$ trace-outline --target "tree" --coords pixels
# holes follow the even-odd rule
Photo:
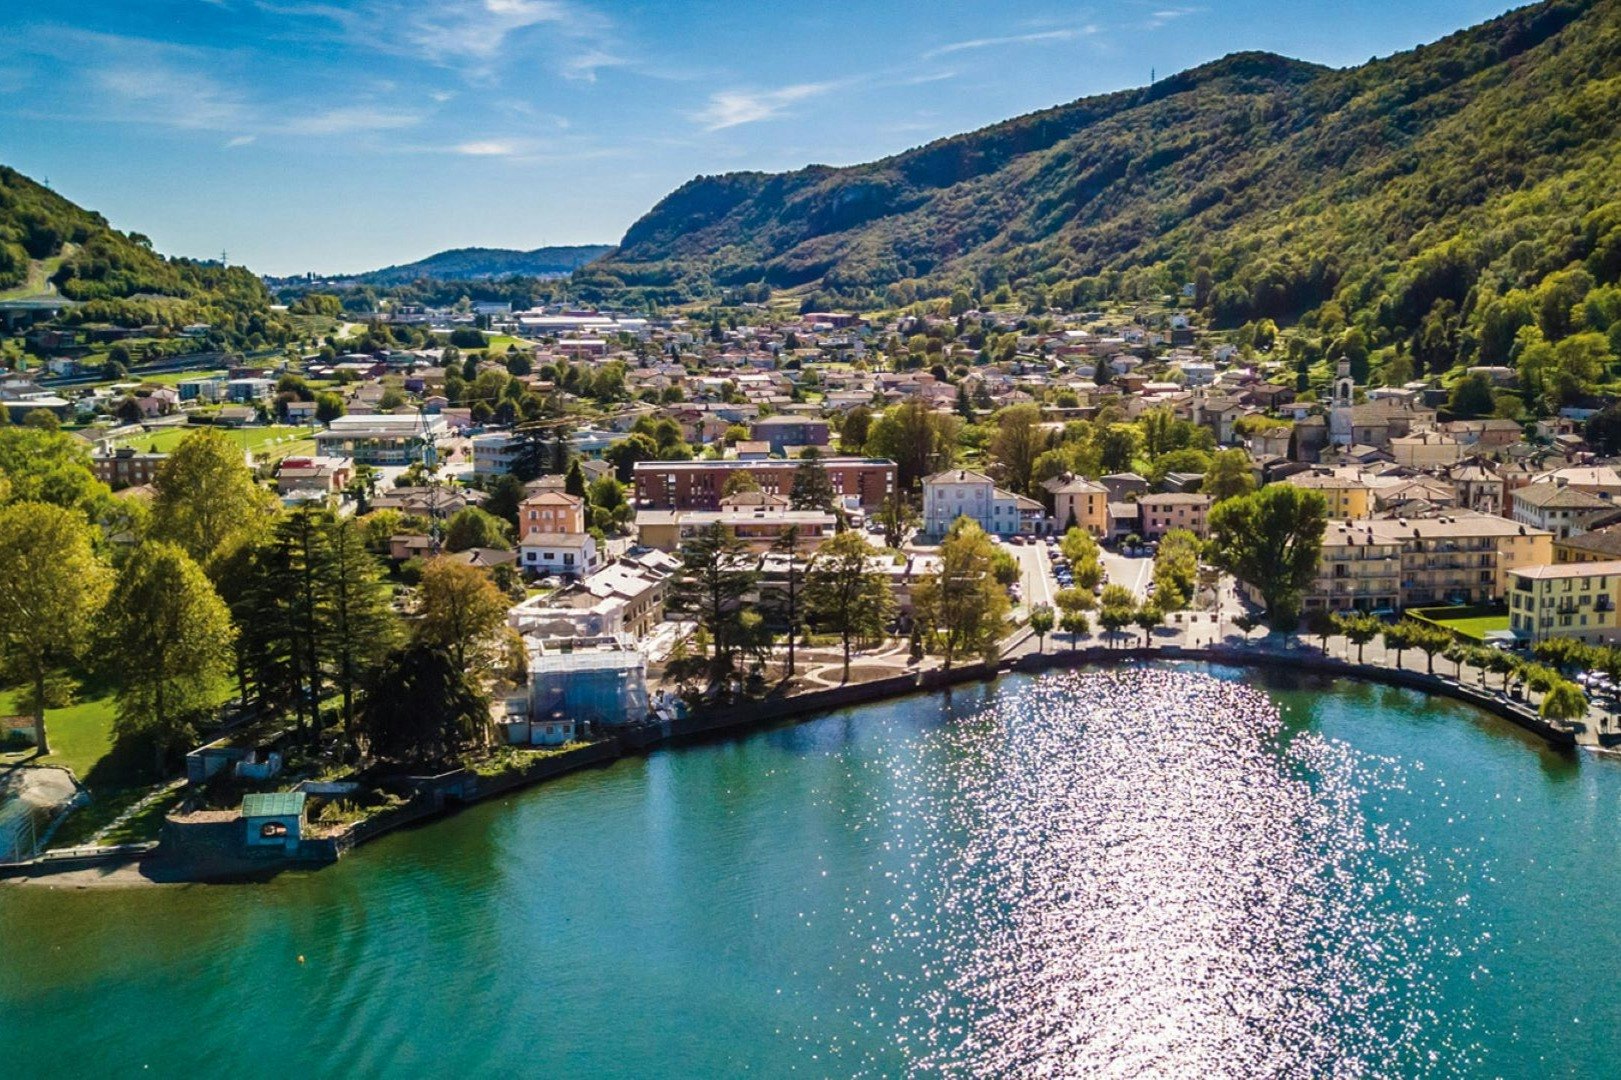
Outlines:
[[[346,414],[346,404],[339,394],[331,392],[323,392],[316,395],[316,419],[323,423],[328,423]]]
[[[1470,419],[1493,415],[1495,404],[1490,380],[1483,374],[1467,375],[1453,387],[1448,399],[1448,408],[1455,419]]]
[[[153,484],[156,492],[152,506],[152,533],[181,547],[197,562],[206,567],[212,556],[235,531],[262,528],[273,510],[269,494],[258,487],[244,461],[242,448],[218,430],[204,429],[187,435],[157,470]]]
[[[1434,676],[1434,660],[1436,655],[1445,651],[1453,641],[1451,633],[1440,627],[1409,621],[1408,637],[1410,645],[1423,651],[1427,658],[1427,673]]]
[[[1045,636],[1053,630],[1055,622],[1055,611],[1050,605],[1036,605],[1030,612],[1029,626],[1038,636],[1038,651],[1044,653],[1045,649]]]
[[[49,679],[60,667],[77,659],[90,641],[94,620],[110,589],[110,574],[96,558],[92,548],[89,528],[81,513],[37,502],[17,502],[0,509],[0,671],[27,687],[29,704],[35,719],[37,747],[41,756],[50,753],[45,718]]]
[[[818,456],[807,456],[796,466],[789,496],[791,510],[819,510],[830,513],[837,512],[838,499],[826,468]]]
[[[500,475],[490,484],[483,507],[486,512],[494,515],[517,529],[520,503],[528,496],[524,481],[511,474]]]
[[[1602,456],[1614,456],[1621,453],[1621,403],[1613,403],[1589,417],[1585,424],[1584,435],[1587,442]]]
[[[1356,613],[1348,615],[1334,615],[1335,628],[1352,644],[1357,648],[1356,662],[1360,665],[1363,661],[1363,650],[1365,646],[1379,636],[1384,624],[1376,617],[1363,613]]]
[[[352,478],[344,489],[345,494],[355,501],[355,515],[364,517],[368,511],[370,499],[374,496],[380,474],[377,468],[369,464],[361,463],[356,466]]]
[[[1249,455],[1242,448],[1231,448],[1215,452],[1201,484],[1201,491],[1211,497],[1213,503],[1219,503],[1232,498],[1248,495],[1255,490],[1255,480]]]
[[[1381,632],[1382,642],[1387,652],[1394,650],[1396,654],[1395,666],[1399,669],[1402,665],[1402,658],[1404,651],[1414,645],[1411,623],[1405,621],[1385,626]]]
[[[1184,529],[1172,529],[1163,537],[1155,557],[1153,575],[1157,603],[1165,610],[1183,610],[1192,601],[1197,585],[1201,544],[1193,533]]]
[[[116,684],[117,708],[114,729],[120,739],[139,735],[152,741],[159,775],[175,749],[194,734],[196,723],[215,706],[219,688],[231,670],[235,632],[228,609],[196,562],[178,545],[164,541],[146,541],[126,560],[102,619],[102,657]]]
[[[1326,655],[1328,650],[1328,638],[1339,628],[1335,615],[1325,608],[1314,608],[1305,613],[1305,629],[1311,635],[1319,638],[1321,651]]]
[[[871,410],[864,405],[859,405],[852,408],[845,415],[841,424],[839,448],[842,453],[861,453],[867,444],[871,425]]]
[[[848,681],[851,649],[854,641],[879,639],[894,611],[894,602],[885,574],[872,568],[872,559],[878,554],[857,531],[845,531],[828,540],[816,554],[806,574],[805,603],[808,615],[822,629],[840,635],[843,652],[843,672],[841,681]]]
[[[731,470],[724,483],[722,489],[722,496],[728,498],[739,494],[759,492],[761,488],[757,478],[749,471],[744,469]]]
[[[615,467],[616,475],[621,482],[628,483],[632,482],[636,462],[655,460],[659,457],[659,447],[652,437],[640,432],[633,432],[625,438],[610,445],[604,452],[604,459],[610,461]]]
[[[445,550],[453,553],[475,548],[510,550],[512,546],[509,526],[505,521],[478,507],[467,506],[455,513],[448,521],[444,538]]]
[[[914,598],[915,618],[944,657],[946,671],[959,655],[977,655],[988,663],[996,660],[1009,605],[1006,589],[995,580],[995,546],[978,525],[965,518],[953,524],[940,546],[940,569],[919,581]]]
[[[1582,719],[1586,717],[1588,710],[1588,701],[1583,691],[1574,683],[1564,680],[1558,680],[1545,692],[1539,708],[1539,715],[1551,721],[1563,723]]]
[[[570,462],[565,478],[565,493],[578,498],[584,498],[586,494],[586,482],[580,462],[576,459]]]
[[[909,400],[888,410],[871,425],[866,450],[874,456],[887,457],[897,463],[897,484],[902,491],[913,491],[924,477],[949,466],[955,455],[960,424],[957,417],[935,412],[921,401]]]
[[[920,515],[916,507],[898,488],[887,495],[876,512],[876,518],[882,530],[886,547],[898,549],[905,540],[908,533],[918,522]]]
[[[26,427],[49,432],[55,432],[59,430],[61,423],[57,415],[48,409],[38,408],[25,413],[21,424]]]
[[[1151,632],[1164,622],[1164,613],[1156,601],[1147,601],[1137,608],[1133,616],[1134,624],[1145,632],[1143,642],[1145,648],[1151,644]]]
[[[393,608],[392,595],[377,559],[368,552],[362,528],[349,518],[330,522],[325,596],[323,602],[322,653],[331,672],[331,680],[341,697],[341,715],[346,736],[353,742],[355,731],[355,700],[366,679],[400,638],[399,620]]]
[[[773,552],[784,557],[785,565],[785,588],[775,595],[779,597],[780,612],[787,629],[787,654],[785,676],[791,679],[796,671],[796,641],[800,628],[800,599],[801,593],[800,578],[801,574],[798,556],[801,539],[799,525],[789,525],[779,536],[772,547]]]
[[[1072,649],[1076,647],[1078,637],[1090,632],[1090,621],[1085,611],[1078,609],[1064,611],[1060,621],[1060,627],[1065,633],[1070,635]]]
[[[389,653],[368,681],[359,726],[372,755],[404,761],[440,763],[454,760],[463,750],[488,743],[490,727],[489,702],[469,673],[447,650],[419,641]]]
[[[1487,666],[1492,673],[1503,675],[1502,688],[1506,693],[1510,676],[1518,670],[1520,665],[1519,659],[1508,652],[1498,649],[1492,649]]]
[[[758,580],[757,564],[746,542],[737,538],[718,522],[705,527],[682,545],[679,554],[681,563],[672,580],[667,605],[672,612],[692,616],[713,646],[711,673],[715,680],[723,678],[732,670],[741,636],[740,616],[745,596],[753,590]]]
[[[1246,496],[1232,498],[1213,507],[1209,516],[1211,561],[1221,569],[1256,587],[1261,593],[1269,619],[1276,628],[1291,628],[1298,617],[1300,596],[1316,574],[1327,518],[1327,502],[1320,493],[1290,485],[1272,485]]]
[[[501,633],[509,606],[506,598],[482,571],[470,565],[442,557],[426,561],[416,596],[416,621],[413,632],[413,642],[446,652],[458,668],[474,679],[494,669],[501,660],[506,646]]]
[[[1138,448],[1138,433],[1131,424],[1109,424],[1097,436],[1100,468],[1106,473],[1128,472],[1132,467]]]
[[[1019,494],[1028,494],[1035,462],[1045,448],[1045,437],[1042,430],[1040,409],[1034,405],[1015,405],[1002,410],[997,417],[997,425],[988,448],[989,455],[1000,467],[1001,475],[1007,487]]]
[[[8,477],[11,499],[20,502],[41,502],[67,508],[75,508],[91,514],[108,493],[108,488],[94,477],[88,444],[72,435],[18,426],[0,427],[0,471]]]

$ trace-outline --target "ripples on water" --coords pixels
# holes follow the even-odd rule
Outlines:
[[[900,888],[879,901],[868,889],[850,903],[851,932],[868,943],[867,1011],[850,1011],[861,1026],[898,1011],[894,1034],[919,1072],[969,1076],[1053,1075],[1302,1076],[1456,1072],[1469,1067],[1471,1051],[1450,1044],[1467,1017],[1437,1022],[1440,994],[1430,975],[1434,950],[1453,948],[1419,888],[1427,869],[1395,829],[1372,826],[1359,807],[1365,794],[1403,785],[1402,769],[1307,732],[1286,731],[1274,703],[1260,690],[1200,674],[1133,669],[1041,679],[1000,695],[975,715],[931,731],[918,758],[891,761],[895,797],[871,825],[888,831],[878,867]]]

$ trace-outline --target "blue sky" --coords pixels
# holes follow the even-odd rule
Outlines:
[[[0,159],[176,254],[229,256],[261,272],[350,271],[410,260],[447,247],[612,242],[661,196],[696,174],[859,162],[1080,96],[1133,86],[1239,49],[1264,49],[1340,67],[1406,48],[1500,13],[1505,0],[1118,0],[1104,5],[1035,0],[892,0],[883,3],[554,0],[8,0],[0,5]]]

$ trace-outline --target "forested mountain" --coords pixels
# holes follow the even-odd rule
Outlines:
[[[273,300],[258,277],[243,267],[158,255],[144,235],[113,230],[103,216],[79,206],[12,169],[0,166],[0,298],[55,294],[85,302],[63,314],[64,321],[178,327],[202,321],[216,327],[223,342],[260,344],[285,338],[285,329],[268,309]]]
[[[565,275],[612,250],[608,245],[542,247],[529,251],[474,247],[447,250],[412,263],[394,266],[342,278],[347,283],[380,287],[407,284],[421,280],[470,281],[517,276],[538,277]]]
[[[1195,282],[1198,302],[1220,324],[1305,318],[1334,333],[1355,325],[1372,344],[1400,341],[1443,358],[1507,359],[1519,328],[1539,321],[1569,324],[1586,296],[1621,272],[1621,0],[1547,0],[1422,47],[1350,69],[1331,70],[1267,54],[1240,53],[1143,88],[1080,100],[861,166],[699,177],[673,192],[630,228],[616,252],[574,276],[585,291],[665,300],[716,295],[721,288],[810,286],[809,302],[875,306],[1000,287],[1082,304],[1098,297],[1154,297]],[[1576,327],[1551,324],[1551,338]]]

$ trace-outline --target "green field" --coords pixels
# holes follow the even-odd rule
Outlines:
[[[314,454],[315,445],[309,428],[289,425],[239,428],[215,428],[245,450],[260,456],[277,459],[297,454]],[[189,434],[202,429],[202,426],[183,425],[161,428],[120,439],[118,445],[145,451],[170,452]]]
[[[82,781],[107,758],[112,748],[111,732],[115,704],[110,693],[92,697],[87,692],[77,704],[64,709],[46,709],[47,732],[53,751],[48,757],[33,760],[35,764],[53,765],[68,768]],[[28,710],[24,696],[14,690],[0,692],[0,713],[9,716],[26,714]]]

